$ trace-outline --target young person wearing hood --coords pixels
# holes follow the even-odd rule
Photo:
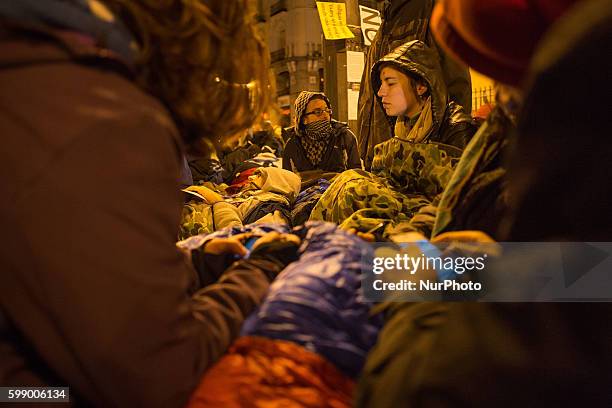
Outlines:
[[[372,68],[371,82],[379,103],[385,112],[390,123],[394,124],[394,138],[404,141],[417,142],[437,142],[463,149],[472,136],[474,129],[471,122],[471,116],[465,112],[461,106],[448,98],[447,90],[442,77],[437,54],[422,42],[415,40],[402,45],[378,61]],[[375,146],[375,154],[377,149],[386,144],[384,142]]]
[[[284,169],[299,172],[311,170],[322,170],[328,172],[340,172],[350,169],[361,169],[361,164],[356,137],[346,124],[332,119],[332,111],[330,102],[324,94],[319,92],[302,91],[296,99],[295,104],[296,125],[287,131],[289,139],[286,144],[284,153],[282,157]]]
[[[439,56],[442,73],[450,98],[463,106],[466,112],[471,112],[471,82],[468,67],[457,62],[438,47],[431,34],[429,27],[430,16],[434,5],[434,0],[377,0],[378,3],[385,3],[382,13],[382,23],[365,55],[365,68],[361,79],[362,84],[368,84],[372,81],[370,68],[381,58],[388,54],[401,45],[413,40],[421,40]],[[393,137],[392,128],[383,109],[376,100],[376,90],[364,85],[360,89],[358,107],[357,131],[360,153],[366,169],[370,169],[374,153],[374,146]]]
[[[372,69],[372,86],[391,123],[394,123],[395,137],[375,146],[371,172],[347,171],[335,180],[314,208],[310,219],[319,219],[338,223],[363,232],[380,225],[386,228],[378,230],[384,236],[399,228],[412,230],[416,229],[428,235],[433,225],[434,219],[431,215],[413,226],[411,220],[418,211],[432,203],[443,190],[453,171],[453,166],[475,130],[470,116],[464,112],[461,106],[449,100],[441,73],[437,54],[420,41],[416,40],[404,44],[376,63]]]

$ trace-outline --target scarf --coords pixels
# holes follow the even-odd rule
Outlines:
[[[332,136],[332,128],[330,120],[323,120],[313,122],[306,124],[300,140],[305,151],[308,159],[313,166],[317,166],[321,162],[323,154]]]
[[[397,138],[415,143],[422,143],[431,130],[433,123],[431,104],[431,98],[428,98],[424,105],[422,110],[415,119],[411,120],[405,116],[399,117],[395,125],[394,134]]]

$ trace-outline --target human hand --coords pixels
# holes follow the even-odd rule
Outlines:
[[[413,243],[423,241],[428,241],[426,237],[422,233],[415,231],[407,231],[395,234],[394,234],[389,237],[392,242],[401,243]]]
[[[452,231],[441,234],[431,239],[431,243],[452,242],[459,242],[482,243],[495,243],[495,240],[484,232],[475,230],[466,230],[462,231]]]
[[[203,252],[207,254],[215,255],[228,254],[234,254],[243,257],[249,252],[241,242],[252,235],[244,233],[246,234],[239,234],[226,238],[215,238],[209,241],[205,246]]]
[[[274,231],[272,231],[260,237],[253,245],[252,250],[254,252],[261,247],[269,244],[276,241],[285,242],[298,246],[302,243],[298,235],[281,233]]]
[[[351,228],[347,230],[349,232],[356,235],[362,239],[368,242],[374,242],[376,239],[374,234],[372,233],[366,233],[359,231],[355,228]]]
[[[280,233],[274,231],[269,233],[268,233],[257,240],[253,246],[249,259],[262,259],[271,261],[279,264],[283,268],[288,264],[298,259],[297,251],[301,243],[300,238],[296,235],[292,234]]]
[[[481,231],[471,230],[467,230],[463,231],[452,231],[441,234],[431,239],[431,242],[435,244],[448,244],[448,249],[459,249],[463,251],[477,253],[486,253],[492,256],[500,256],[502,252],[501,246],[491,237],[487,234]]]

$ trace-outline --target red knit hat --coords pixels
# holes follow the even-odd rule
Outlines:
[[[497,80],[513,86],[521,86],[534,50],[541,37],[551,24],[578,0],[441,0],[434,8],[431,19],[431,28],[437,42],[451,54],[476,70]]]

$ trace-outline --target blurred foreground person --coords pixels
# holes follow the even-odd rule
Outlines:
[[[609,159],[612,155],[612,146],[607,139],[610,127],[609,103],[611,59],[601,59],[601,52],[612,45],[612,11],[607,0],[517,2],[482,0],[450,0],[439,2],[432,20],[433,31],[441,42],[472,66],[499,81],[524,89],[524,106],[517,119],[517,136],[509,156],[507,179],[510,209],[505,214],[500,239],[510,241],[611,241],[612,223],[607,213],[612,205],[612,188],[609,182]],[[426,303],[416,304],[396,303],[389,306],[384,327],[376,347],[370,354],[360,382],[356,405],[362,407],[458,407],[577,406],[612,407],[609,385],[612,381],[612,328],[607,322],[612,311],[611,303]],[[567,80],[577,72],[581,72],[580,93],[590,97],[587,104],[566,89]],[[526,272],[537,271],[537,265],[525,263]],[[521,20],[521,30],[511,30]],[[479,30],[494,26],[496,31]]]
[[[246,0],[210,1],[134,0],[82,1],[32,0],[0,3],[0,129],[5,147],[1,157],[2,281],[0,288],[0,385],[70,386],[72,403],[101,406],[183,406],[202,375],[236,337],[243,320],[259,303],[273,278],[284,266],[270,255],[259,257],[255,249],[250,259],[236,262],[216,283],[191,295],[188,290],[195,272],[175,246],[182,203],[178,183],[184,145],[198,144],[202,134],[218,143],[225,136],[248,128],[266,106],[268,52],[253,32]],[[230,251],[242,255],[246,251],[239,241],[210,242],[205,251],[214,254]]]

